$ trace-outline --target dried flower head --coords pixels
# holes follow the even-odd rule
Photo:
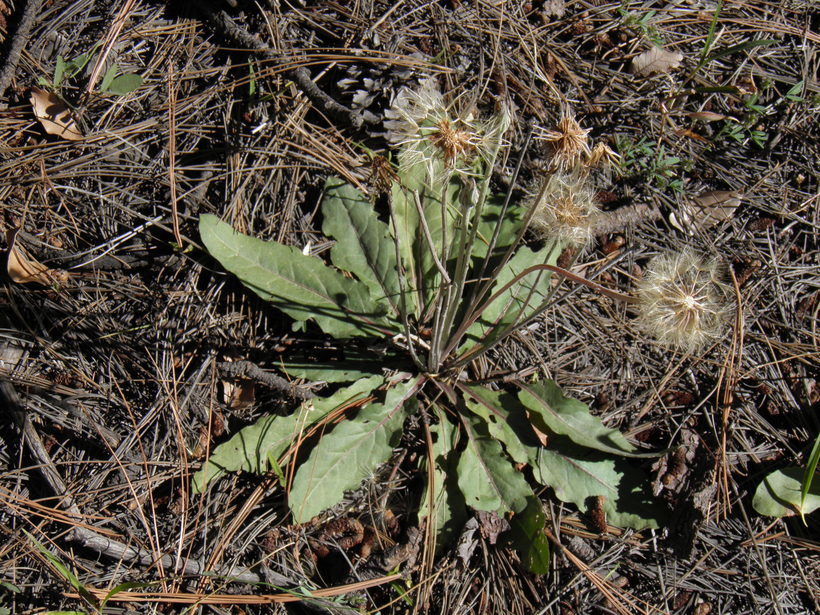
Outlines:
[[[583,246],[590,240],[592,233],[592,221],[600,211],[592,190],[582,176],[578,174],[552,173],[546,180],[535,201],[530,224],[535,231],[543,236],[553,238],[566,245]]]
[[[592,149],[588,159],[585,164],[590,168],[600,167],[606,170],[610,168],[619,168],[620,164],[620,156],[605,143],[599,141]]]
[[[421,82],[417,89],[403,88],[396,97],[392,106],[385,114],[389,119],[385,122],[388,140],[393,144],[401,147],[400,164],[406,168],[423,162],[431,169],[437,165],[437,160],[442,161],[446,177],[453,172],[472,174],[475,170],[476,161],[493,161],[500,147],[504,146],[503,135],[509,125],[509,117],[505,112],[487,122],[477,121],[471,113],[459,113],[455,104],[447,106],[433,78]]]
[[[551,143],[552,147],[552,165],[556,170],[565,171],[574,169],[590,156],[589,133],[591,129],[582,129],[571,110],[565,108],[555,130],[545,132],[539,137]]]
[[[638,287],[641,327],[662,343],[693,353],[708,343],[719,339],[732,312],[731,287],[723,281],[719,264],[714,260],[705,260],[690,250],[657,257],[650,262],[647,271]]]

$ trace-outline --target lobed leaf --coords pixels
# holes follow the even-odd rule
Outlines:
[[[531,455],[530,461],[534,477],[540,484],[551,487],[560,500],[573,503],[581,510],[587,510],[589,497],[604,496],[604,509],[609,524],[637,529],[658,528],[665,515],[665,510],[652,495],[648,479],[642,471],[625,460],[612,458],[593,451],[585,455],[568,441],[553,437],[550,449],[533,447],[529,448]]]
[[[297,321],[315,320],[324,332],[339,338],[371,335],[380,327],[391,328],[392,323],[384,317],[386,309],[371,298],[366,284],[348,278],[338,271],[327,266],[318,258],[302,254],[298,249],[271,241],[267,242],[238,233],[228,224],[211,215],[203,215],[200,219],[200,234],[207,249],[227,270],[233,273],[251,290]]]
[[[606,457],[595,451],[582,449],[565,436],[551,436],[548,449],[538,445],[526,414],[526,408],[517,397],[502,391],[494,391],[478,386],[463,386],[466,407],[483,420],[490,435],[504,444],[507,452],[516,463],[526,463],[532,466],[534,478],[541,484],[553,488],[560,500],[576,504],[582,510],[587,510],[588,498],[601,495],[605,498],[604,509],[613,525],[636,528],[657,527],[664,513],[658,502],[652,497],[648,479],[639,469],[622,460]]]
[[[329,433],[324,434],[307,459],[298,468],[288,498],[288,504],[297,523],[306,522],[320,512],[337,504],[347,490],[354,489],[380,464],[388,460],[397,441],[407,414],[407,402],[415,393],[418,386],[416,380],[407,380],[387,390],[384,403],[371,403],[360,410],[356,416],[340,423]]]
[[[556,383],[550,379],[532,384],[519,384],[520,390],[518,397],[522,404],[530,410],[531,419],[536,427],[543,431],[567,436],[576,444],[596,450],[622,456],[640,457],[657,456],[653,454],[637,453],[635,447],[617,430],[605,427],[600,419],[591,414],[587,405],[581,401],[566,397]]]
[[[368,395],[383,382],[382,376],[372,376],[360,380],[348,387],[341,389],[327,398],[315,398],[302,403],[295,412],[287,416],[269,415],[261,417],[257,422],[242,429],[227,441],[216,447],[207,461],[192,477],[192,492],[197,493],[204,491],[208,483],[227,472],[244,471],[259,474],[267,472],[271,466],[271,462],[279,458],[290,446],[304,429],[320,420],[336,409]]]

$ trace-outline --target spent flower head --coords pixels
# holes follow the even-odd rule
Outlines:
[[[721,268],[716,260],[702,258],[687,248],[680,252],[659,256],[651,261],[643,278],[638,286],[639,317],[642,328],[663,344],[676,347],[689,352],[693,352],[720,338],[732,313],[731,287],[724,281]]]
[[[557,170],[565,172],[576,168],[589,158],[591,153],[590,142],[588,135],[591,129],[582,129],[570,108],[565,108],[555,130],[549,130],[540,135],[541,139],[550,142],[552,149],[552,166]]]
[[[488,122],[475,119],[472,113],[459,111],[456,104],[446,104],[435,80],[426,78],[415,89],[403,88],[396,97],[391,108],[385,114],[388,141],[402,148],[400,155],[400,165],[406,169],[424,162],[430,171],[430,176],[441,175],[445,178],[455,173],[468,175],[475,174],[477,163],[491,163],[504,143],[503,135],[509,125],[509,115],[503,112]],[[443,173],[432,173],[439,163],[443,163]]]
[[[530,224],[535,232],[545,237],[552,238],[566,245],[582,247],[592,238],[592,222],[600,211],[593,191],[587,182],[585,177],[577,173],[557,173],[550,174],[541,188],[532,207],[534,208]]]

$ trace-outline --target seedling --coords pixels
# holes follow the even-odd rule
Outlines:
[[[753,143],[759,148],[763,148],[769,139],[769,134],[761,128],[766,117],[772,116],[784,111],[786,106],[797,103],[808,103],[809,101],[801,96],[803,88],[803,81],[799,81],[790,88],[784,95],[775,97],[769,104],[761,104],[761,92],[766,93],[772,89],[770,82],[761,85],[761,91],[746,95],[742,98],[743,112],[740,119],[731,118],[726,120],[714,139],[728,138],[740,144]]]
[[[102,43],[96,43],[90,50],[68,61],[58,54],[53,79],[50,81],[42,77],[38,79],[38,84],[58,92],[67,80],[73,79],[79,75],[93,58]],[[123,96],[136,90],[144,83],[141,75],[131,73],[120,74],[120,66],[114,63],[109,68],[104,75],[99,87],[100,92]]]
[[[636,142],[628,137],[615,136],[615,147],[620,157],[622,170],[626,174],[641,174],[646,176],[648,183],[662,190],[668,189],[679,193],[684,190],[683,179],[679,176],[681,171],[687,171],[692,163],[675,156],[668,156],[664,144],[657,146],[643,136]]]
[[[817,467],[820,460],[820,435],[817,435],[804,470],[795,466],[785,468],[769,473],[758,486],[754,495],[753,504],[756,511],[764,516],[783,517],[799,514],[805,525],[805,515],[810,514],[820,508],[820,483],[815,480]]]
[[[656,46],[663,47],[665,42],[658,29],[652,22],[656,14],[656,10],[650,10],[643,12],[638,12],[630,11],[626,8],[619,8],[618,12],[624,27],[637,27],[644,38]]]

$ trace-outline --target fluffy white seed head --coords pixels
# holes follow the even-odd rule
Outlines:
[[[533,230],[542,237],[554,239],[568,246],[583,247],[592,237],[592,221],[600,211],[593,191],[587,183],[584,177],[578,174],[552,173],[545,181],[533,205],[534,209],[530,223]]]
[[[731,287],[724,281],[721,269],[717,261],[704,259],[688,249],[680,252],[657,257],[651,261],[643,278],[638,286],[639,316],[641,327],[664,345],[673,346],[688,352],[694,352],[720,338],[732,313]]]
[[[503,112],[489,121],[477,121],[470,112],[458,112],[455,104],[447,105],[434,79],[425,79],[416,89],[403,88],[396,97],[391,108],[385,114],[388,119],[385,123],[388,141],[401,148],[399,160],[402,167],[409,168],[422,163],[426,165],[432,180],[434,175],[448,177],[454,173],[469,175],[485,171],[476,167],[481,162],[492,164],[500,147],[505,145],[503,136],[509,125],[509,115]],[[436,170],[443,163],[442,171]]]

